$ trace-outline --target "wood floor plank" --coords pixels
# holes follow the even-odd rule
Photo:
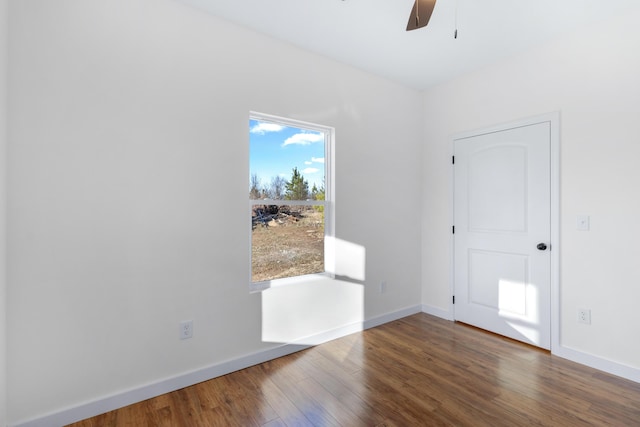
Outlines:
[[[424,314],[417,314],[299,352],[70,425],[76,427],[169,426],[173,427],[224,426],[288,427],[361,426],[390,427],[425,426],[564,426],[640,426],[640,384],[607,374],[554,356],[545,351],[461,324],[450,322]]]
[[[299,410],[292,401],[288,398],[286,393],[282,390],[273,382],[263,364],[256,369],[250,368],[256,380],[260,385],[266,400],[274,410],[282,423],[288,426],[292,426],[309,427],[314,425],[307,418],[304,413]]]
[[[383,425],[386,419],[376,408],[372,406],[369,399],[360,397],[360,395],[366,395],[365,387],[361,382],[341,369],[340,365],[333,362],[327,359],[321,358],[315,360],[314,366],[310,367],[310,372],[313,378],[325,389],[341,402],[355,413],[369,426],[374,425]],[[347,384],[342,383],[343,379]]]

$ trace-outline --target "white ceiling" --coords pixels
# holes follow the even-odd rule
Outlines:
[[[609,18],[639,4],[639,0],[437,0],[431,20],[426,28],[406,32],[405,28],[414,0],[178,0],[230,21],[262,33],[417,89],[423,89],[494,61],[517,53],[545,40],[584,25],[597,25],[598,21]],[[453,39],[457,11],[458,39]]]

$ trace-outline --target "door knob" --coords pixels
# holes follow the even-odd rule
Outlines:
[[[537,245],[537,249],[541,251],[545,251],[547,249],[547,245],[544,243],[540,243]]]

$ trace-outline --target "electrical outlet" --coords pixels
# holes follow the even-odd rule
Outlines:
[[[386,292],[387,285],[386,281],[381,281],[380,284],[379,289],[379,293],[383,293]]]
[[[188,339],[193,337],[193,320],[186,320],[188,321],[184,321],[180,322],[179,327],[179,337],[181,340]]]
[[[590,309],[578,309],[578,322],[581,323],[587,324],[591,324],[591,314]]]

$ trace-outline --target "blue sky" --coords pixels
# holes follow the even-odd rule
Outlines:
[[[250,174],[257,174],[261,181],[261,186],[269,185],[273,176],[282,176],[286,181],[290,180],[293,168],[297,167],[299,171],[309,183],[309,190],[315,184],[319,188],[323,185],[325,152],[324,139],[324,133],[293,127],[289,127],[267,122],[262,122],[255,120],[250,120],[249,126],[250,134]]]

